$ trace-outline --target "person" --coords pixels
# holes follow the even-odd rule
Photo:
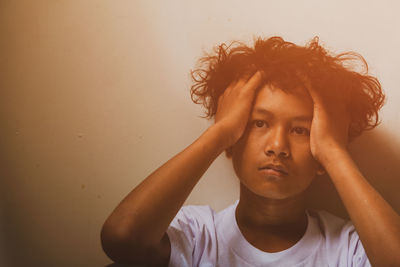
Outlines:
[[[222,44],[212,53],[202,58],[198,69],[192,72],[194,83],[191,89],[192,101],[204,105],[207,118],[214,118],[215,122],[195,141],[152,173],[127,195],[106,220],[101,231],[102,250],[114,261],[119,263],[170,266],[371,266],[400,266],[400,217],[376,190],[367,181],[356,165],[347,149],[348,143],[364,131],[376,127],[379,121],[378,112],[385,100],[379,81],[368,73],[368,65],[358,53],[350,52],[334,55],[322,46],[316,36],[304,47],[285,41],[280,37],[255,39],[254,48],[235,41],[230,45]],[[238,201],[218,213],[207,206],[182,206],[193,188],[214,160],[224,151],[232,161],[235,172],[240,182],[240,196]],[[315,177],[328,173],[352,221],[348,221],[321,210],[307,209],[304,200],[309,186]],[[364,69],[356,71],[360,64]]]

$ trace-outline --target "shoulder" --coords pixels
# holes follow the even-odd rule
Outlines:
[[[171,246],[170,262],[170,266],[199,266],[203,264],[215,263],[217,258],[217,248],[218,244],[217,231],[217,225],[220,224],[222,216],[233,207],[229,207],[219,212],[217,212],[209,206],[200,206],[188,205],[181,208],[171,223],[167,230],[167,234],[169,238]]]
[[[171,226],[175,226],[181,224],[192,224],[192,226],[199,226],[203,224],[210,224],[214,225],[220,221],[220,219],[230,212],[235,209],[236,203],[230,206],[218,212],[217,212],[211,207],[207,205],[187,205],[182,207],[177,214],[171,224]]]
[[[170,226],[175,227],[183,226],[184,225],[188,225],[192,227],[198,227],[203,224],[209,224],[213,222],[216,214],[215,210],[208,206],[202,206],[188,205],[182,207],[177,214],[172,222]]]
[[[320,229],[322,234],[326,237],[330,237],[331,239],[335,239],[339,238],[344,235],[351,235],[356,234],[358,238],[358,236],[355,230],[354,226],[351,221],[337,216],[323,210],[309,210],[308,213],[310,217],[316,220]]]
[[[199,259],[195,257],[196,251],[200,250],[212,244],[215,238],[213,234],[215,228],[214,225],[214,220],[215,212],[210,206],[198,206],[188,205],[181,208],[171,223],[167,230],[167,234],[170,241],[171,248],[169,266],[195,266]]]
[[[369,262],[362,244],[355,228],[351,221],[337,216],[322,210],[309,210],[308,213],[311,219],[315,220],[323,237],[324,242],[324,246],[329,262],[337,262],[339,266],[370,266]]]

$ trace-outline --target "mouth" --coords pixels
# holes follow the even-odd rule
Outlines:
[[[269,164],[259,168],[259,171],[266,172],[264,173],[275,175],[284,176],[288,175],[288,171],[287,168],[282,165],[279,165]]]

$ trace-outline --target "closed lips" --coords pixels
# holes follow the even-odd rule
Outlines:
[[[281,165],[277,165],[269,164],[264,166],[258,169],[260,170],[267,169],[271,169],[281,173],[287,175],[288,173],[287,169],[283,166]]]

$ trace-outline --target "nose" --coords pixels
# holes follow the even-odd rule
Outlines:
[[[266,145],[264,151],[267,156],[274,156],[282,158],[287,158],[290,156],[290,152],[289,145],[285,131],[283,127],[278,127],[275,129],[271,129],[269,133],[268,137],[266,141]]]

